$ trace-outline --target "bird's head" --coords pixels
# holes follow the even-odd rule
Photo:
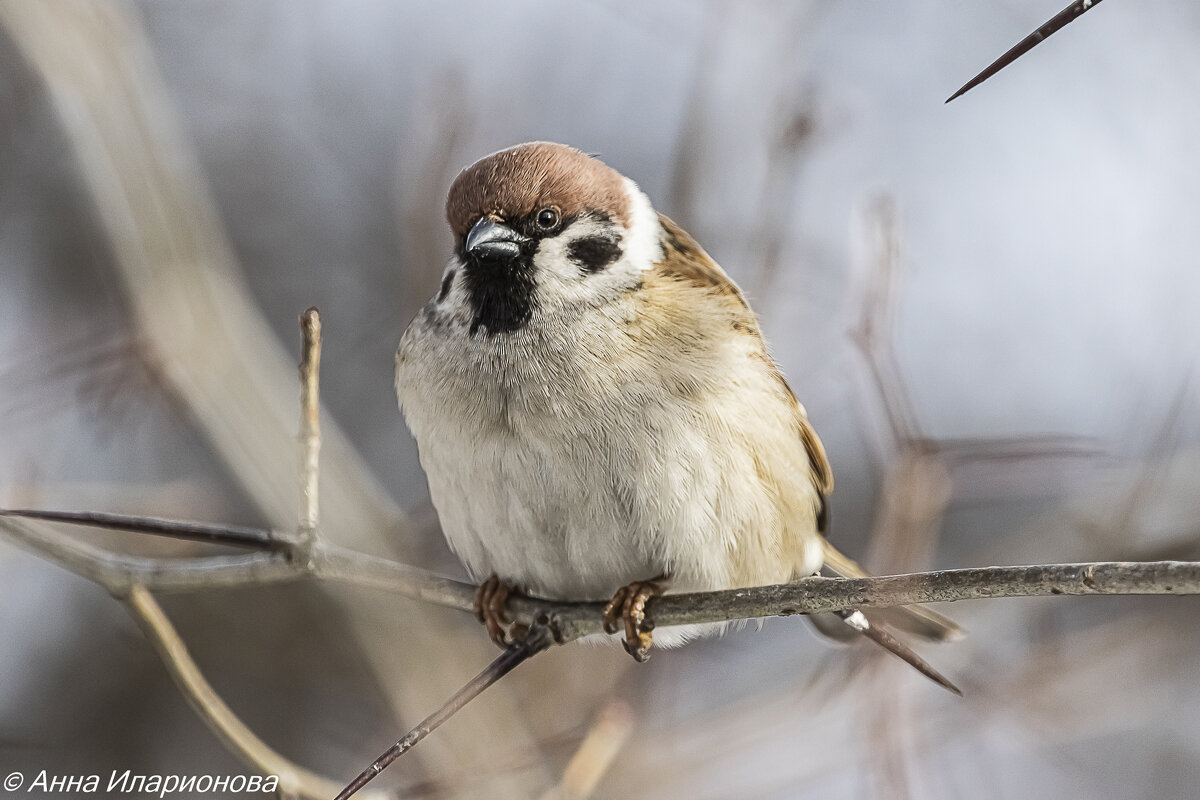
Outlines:
[[[661,258],[661,227],[652,206],[635,184],[597,159],[566,145],[533,141],[491,154],[463,170],[451,185],[446,206],[447,219],[455,237],[455,262],[442,289],[443,300],[461,283],[460,300],[471,305],[472,332],[507,333],[524,328],[536,314],[546,314],[584,304],[599,304],[640,283],[641,273]]]

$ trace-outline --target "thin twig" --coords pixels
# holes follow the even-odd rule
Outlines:
[[[161,536],[193,541],[207,542],[269,551],[286,549],[287,545],[283,538],[268,530],[224,524],[215,524],[93,512],[52,511],[24,509],[0,510],[0,515],[20,517]]]
[[[299,529],[302,545],[309,549],[314,541],[319,522],[319,457],[321,444],[319,414],[319,376],[321,352],[321,322],[319,312],[315,307],[310,307],[301,315],[301,325],[303,345],[302,358],[299,366],[301,390],[301,411],[299,437],[301,451],[300,466],[300,498]]]
[[[1072,4],[1057,14],[1011,48],[963,86],[944,102],[947,103],[964,94],[996,74],[1035,47],[1047,38],[1098,4],[1102,0],[1075,0]]]
[[[345,800],[355,794],[390,764],[425,738],[480,694],[518,666],[553,644],[553,636],[544,625],[534,624],[521,639],[511,645],[487,667],[460,689],[435,712],[423,720],[411,731],[392,745],[338,794],[334,800]]]
[[[880,646],[887,652],[897,657],[940,686],[960,697],[963,696],[961,689],[917,654],[904,642],[899,639],[884,627],[872,624],[860,610],[849,611],[844,610],[837,612],[849,626]]]
[[[414,600],[473,613],[475,596],[477,589],[475,585],[445,577],[423,569],[376,556],[355,551],[321,541],[314,549],[310,568],[312,575],[321,579],[364,587],[380,589]],[[530,610],[527,622],[532,620],[537,612]]]

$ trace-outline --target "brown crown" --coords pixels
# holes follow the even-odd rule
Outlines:
[[[607,214],[617,223],[628,227],[630,213],[628,196],[621,175],[597,159],[569,146],[546,142],[533,142],[515,146],[489,155],[463,170],[451,185],[446,204],[447,219],[456,237],[463,237],[481,216],[493,216],[505,220],[515,220],[546,207],[556,207],[565,217],[588,211],[599,211]]]

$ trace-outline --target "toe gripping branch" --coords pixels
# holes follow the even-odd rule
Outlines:
[[[497,575],[493,574],[479,586],[475,596],[474,609],[477,620],[484,625],[493,642],[503,648],[524,637],[528,630],[528,626],[511,622],[506,609],[508,598],[516,591],[514,585],[500,579]]]
[[[612,634],[624,631],[622,642],[626,651],[638,662],[647,661],[653,642],[653,622],[646,617],[646,605],[649,600],[664,593],[667,581],[665,575],[650,580],[636,581],[618,589],[603,611],[603,626],[606,633]],[[492,641],[502,648],[522,639],[528,631],[528,626],[512,621],[506,609],[507,600],[519,590],[513,585],[493,574],[478,587],[474,602],[474,611],[479,622],[484,625]]]
[[[611,634],[616,633],[623,627],[626,635],[622,641],[626,651],[639,663],[648,660],[653,641],[653,622],[646,619],[645,607],[648,600],[664,594],[666,578],[661,577],[646,581],[636,581],[618,590],[603,610],[603,623],[605,632]]]

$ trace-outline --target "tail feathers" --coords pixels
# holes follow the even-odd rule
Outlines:
[[[829,614],[814,615],[809,618],[818,630],[834,639],[843,641],[862,635],[902,660],[939,685],[957,695],[962,696],[961,690],[888,630],[890,626],[929,640],[941,642],[962,638],[964,630],[953,621],[923,606],[900,607],[864,610],[846,610]],[[862,567],[823,540],[825,566],[840,577],[849,578],[868,577]]]
[[[932,641],[953,641],[963,637],[964,631],[958,624],[946,617],[924,606],[903,606],[903,607],[871,609],[871,619]],[[868,573],[858,564],[832,546],[827,540],[823,540],[825,566],[839,577],[850,578],[868,577]],[[825,629],[832,626],[817,625],[818,629],[837,639],[844,638]]]
[[[952,682],[934,668],[904,643],[889,632],[884,626],[872,621],[861,611],[842,611],[836,613],[846,627],[869,639],[914,668],[929,679],[958,696],[962,697],[962,691]]]

